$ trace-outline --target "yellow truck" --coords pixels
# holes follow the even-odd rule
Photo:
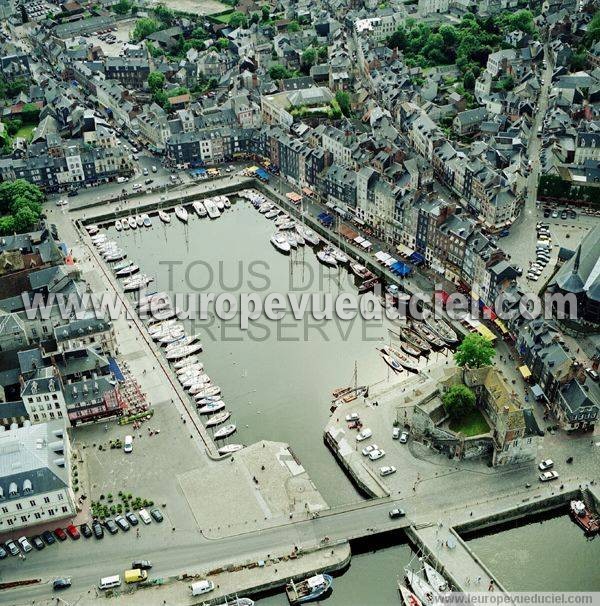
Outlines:
[[[125,583],[134,583],[146,580],[148,575],[147,571],[139,569],[132,569],[124,571],[124,577]]]

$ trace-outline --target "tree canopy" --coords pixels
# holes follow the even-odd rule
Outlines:
[[[470,368],[478,368],[490,365],[496,353],[495,349],[489,341],[480,334],[475,333],[465,336],[462,342],[458,347],[454,355],[456,363],[462,367],[467,366]]]
[[[22,179],[7,181],[0,184],[0,234],[5,235],[16,232],[21,233],[29,231],[36,226],[42,211],[42,203],[44,199],[44,195],[38,187]]]
[[[164,87],[166,79],[164,74],[158,71],[154,71],[149,74],[148,79],[148,85],[150,90],[153,94],[160,90],[162,90]]]
[[[120,0],[111,7],[117,14],[124,15],[128,14],[133,9],[133,3],[129,0]]]
[[[351,114],[351,110],[350,97],[348,93],[344,91],[338,90],[335,95],[335,98],[342,114],[348,118]]]
[[[159,23],[155,20],[151,18],[145,17],[137,20],[133,31],[131,36],[134,41],[140,41],[144,39],[148,36],[160,29]]]
[[[454,419],[463,417],[475,408],[476,398],[475,394],[471,389],[466,386],[461,384],[450,387],[442,396],[442,402],[447,413]]]
[[[269,76],[274,80],[286,79],[292,77],[292,72],[280,64],[274,64],[269,70]]]
[[[232,28],[236,29],[240,27],[245,28],[248,26],[248,20],[245,14],[239,11],[234,11],[231,15],[229,19],[229,24]]]

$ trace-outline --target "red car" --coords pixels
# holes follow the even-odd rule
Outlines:
[[[75,540],[79,539],[81,535],[80,534],[79,530],[72,524],[66,527],[66,531],[70,537],[74,540]]]
[[[56,536],[60,541],[64,541],[67,539],[67,535],[63,529],[62,528],[58,528],[54,530],[54,533]]]

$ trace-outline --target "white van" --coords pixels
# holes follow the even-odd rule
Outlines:
[[[125,453],[131,453],[133,449],[133,439],[132,435],[126,435],[124,440],[124,444],[123,449]]]
[[[203,580],[193,583],[190,587],[192,592],[192,596],[195,596],[203,594],[208,593],[214,589],[214,585],[212,581],[207,580]]]
[[[100,590],[106,590],[112,588],[117,587],[121,585],[121,579],[119,575],[112,576],[101,578],[98,586]]]
[[[138,514],[141,519],[143,523],[147,525],[151,523],[151,518],[147,511],[144,509],[139,509]]]
[[[142,188],[142,185],[138,183],[135,183],[132,188],[134,191],[138,190]]]

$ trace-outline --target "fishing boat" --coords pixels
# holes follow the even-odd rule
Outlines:
[[[213,438],[215,440],[224,439],[236,432],[237,428],[235,424],[228,424],[215,431]]]
[[[189,218],[188,211],[181,205],[179,205],[175,207],[174,211],[177,218],[184,223],[187,223]]]
[[[287,237],[283,234],[277,232],[271,236],[270,240],[274,247],[278,249],[281,253],[289,253],[291,249],[290,243]]]
[[[199,358],[196,356],[189,356],[178,361],[174,364],[174,368],[178,370],[178,369],[182,369],[188,366],[199,363]]]
[[[401,334],[404,338],[410,345],[420,349],[423,355],[427,354],[430,350],[430,347],[429,343],[409,327],[406,326],[401,328]]]
[[[207,216],[207,212],[203,202],[199,201],[193,201],[192,206],[197,215],[201,218],[205,217]]]
[[[296,224],[295,228],[298,233],[302,236],[309,245],[314,246],[318,245],[320,243],[320,239],[318,235],[313,230],[302,224]]]
[[[421,354],[421,350],[404,340],[400,339],[399,341],[399,345],[402,350],[409,355],[418,358]]]
[[[219,602],[218,604],[215,604],[215,606],[254,606],[255,602],[252,599],[244,597],[240,598],[237,597],[232,599],[227,599],[223,602]],[[228,454],[220,452],[223,449],[219,449],[220,454]],[[230,446],[235,446],[234,444]]]
[[[350,270],[358,279],[365,280],[370,278],[374,276],[373,275],[368,268],[364,266],[359,263],[350,263]]]
[[[596,533],[600,531],[600,524],[598,520],[587,508],[583,501],[579,500],[571,500],[569,508],[570,514],[573,520],[583,529],[585,533],[592,534]]]
[[[327,574],[318,574],[298,582],[291,581],[286,585],[285,590],[290,604],[301,604],[319,600],[333,588],[333,578]]]
[[[221,213],[218,208],[216,204],[214,203],[212,199],[205,199],[204,203],[206,210],[210,219],[215,219],[220,217]]]
[[[122,230],[122,226],[121,221],[117,219],[115,222],[115,228],[117,231],[121,231]]]
[[[441,595],[445,595],[450,593],[450,588],[448,583],[444,577],[429,564],[427,562],[423,562],[426,577],[429,583],[433,588],[436,591]]]
[[[413,323],[412,326],[413,331],[415,332],[433,346],[438,348],[442,348],[446,345],[444,341],[430,330],[428,327],[421,323]]]
[[[137,227],[142,227],[144,224],[143,218],[141,215],[137,215],[135,218]]]
[[[148,214],[146,214],[146,213],[142,215],[143,225],[148,228],[151,227],[152,223],[150,218]]]
[[[416,363],[409,358],[401,351],[391,345],[387,345],[382,348],[385,353],[399,362],[401,366],[408,370],[418,372],[418,367]]]
[[[138,290],[144,288],[153,281],[153,278],[144,274],[140,274],[139,276],[135,276],[124,282],[123,285],[124,291],[129,291]]]
[[[133,274],[139,271],[140,267],[134,264],[132,264],[128,266],[117,271],[115,274],[118,277],[128,276]]]
[[[325,265],[333,267],[337,267],[337,262],[336,258],[332,255],[325,249],[317,252],[317,257],[319,261]]]
[[[456,333],[444,320],[430,316],[425,317],[425,322],[429,329],[443,340],[450,344],[458,343],[459,339]]]
[[[408,568],[404,568],[406,578],[413,592],[418,598],[423,606],[432,606],[438,596],[437,592],[419,575],[415,572]]]
[[[194,394],[195,399],[197,402],[204,399],[209,397],[218,396],[221,392],[220,386],[215,385],[209,385],[203,390]]]
[[[136,229],[137,227],[137,222],[134,216],[130,216],[127,220],[130,228],[132,229]]]
[[[192,371],[203,371],[204,367],[203,363],[199,362],[194,362],[196,363],[189,364],[175,370],[178,377],[186,374]]]
[[[225,404],[222,400],[218,400],[213,402],[209,402],[203,405],[197,403],[198,409],[198,414],[211,414],[219,411],[225,409]]]
[[[404,606],[423,606],[421,602],[417,596],[406,587],[398,581],[398,586],[402,599]]]
[[[162,222],[167,224],[170,223],[171,219],[168,213],[164,211],[160,210],[158,210],[158,214],[159,218]]]
[[[218,454],[223,455],[232,454],[241,450],[245,447],[241,444],[230,444],[222,447],[218,449]]]
[[[380,282],[379,278],[375,277],[375,276],[363,282],[358,286],[358,290],[359,294],[363,294],[370,291],[373,291]]]
[[[390,368],[396,372],[402,372],[402,366],[396,358],[389,355],[383,350],[380,350],[380,354],[383,359]]]
[[[227,421],[232,415],[231,411],[225,410],[209,418],[205,424],[207,428],[216,426],[221,424]]]
[[[200,342],[198,342],[185,346],[177,347],[170,350],[166,353],[167,360],[177,360],[198,352],[202,350],[202,346]]]

